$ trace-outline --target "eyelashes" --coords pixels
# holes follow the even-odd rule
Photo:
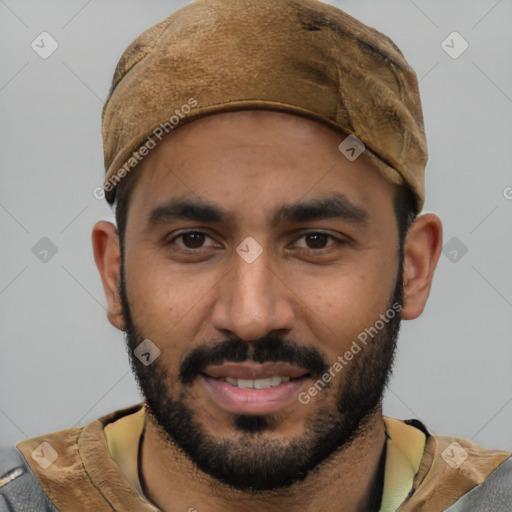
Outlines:
[[[197,230],[181,231],[171,238],[165,241],[164,245],[177,247],[179,251],[192,253],[203,252],[211,248],[222,248],[222,245],[215,241],[212,236],[202,231]],[[338,246],[346,244],[347,240],[327,232],[315,230],[311,230],[303,233],[295,239],[293,245],[300,250],[312,252],[317,252],[324,251],[334,246]]]

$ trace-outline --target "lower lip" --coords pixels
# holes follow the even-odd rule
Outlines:
[[[306,381],[306,377],[301,378],[288,381],[277,386],[264,389],[247,389],[234,386],[221,379],[217,379],[206,376],[201,376],[200,379],[220,406],[232,413],[243,414],[268,414],[276,412],[292,402],[297,396]]]

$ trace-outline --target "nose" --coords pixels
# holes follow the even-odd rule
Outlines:
[[[234,258],[234,267],[219,284],[217,299],[213,309],[212,322],[214,327],[225,334],[237,337],[246,341],[256,340],[274,331],[278,331],[282,334],[292,329],[295,319],[295,313],[293,305],[293,294],[277,271],[271,269],[269,259],[264,252],[255,261],[249,263],[236,254]]]

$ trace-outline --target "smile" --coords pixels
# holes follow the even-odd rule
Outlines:
[[[225,378],[225,381],[232,385],[240,388],[249,389],[266,389],[266,388],[279,386],[281,384],[290,380],[290,377],[278,376],[274,376],[272,377],[263,378],[257,379],[239,379],[228,377]]]
[[[220,365],[206,368],[200,379],[203,385],[213,402],[230,413],[243,414],[265,414],[274,413],[294,402],[297,395],[305,386],[310,374],[304,369],[286,363],[278,362],[255,363],[251,362],[237,363],[227,362]]]

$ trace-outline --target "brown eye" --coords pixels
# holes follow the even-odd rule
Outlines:
[[[322,233],[313,233],[305,235],[306,243],[308,247],[312,249],[321,249],[326,247],[327,242],[330,237],[329,235]]]
[[[206,236],[205,234],[198,232],[193,232],[189,233],[185,233],[180,236],[182,238],[184,246],[189,249],[196,249],[201,247],[204,243]]]
[[[175,233],[173,237],[168,239],[164,242],[164,246],[167,247],[176,254],[193,258],[198,257],[202,257],[206,255],[212,255],[215,250],[222,249],[222,245],[216,242],[214,238],[205,232],[204,231],[191,231],[183,231]]]
[[[346,243],[346,240],[342,237],[338,237],[325,232],[317,231],[311,231],[303,234],[295,241],[294,245],[303,251],[318,252],[318,254],[322,254],[330,250],[334,250],[338,246],[340,247]]]

